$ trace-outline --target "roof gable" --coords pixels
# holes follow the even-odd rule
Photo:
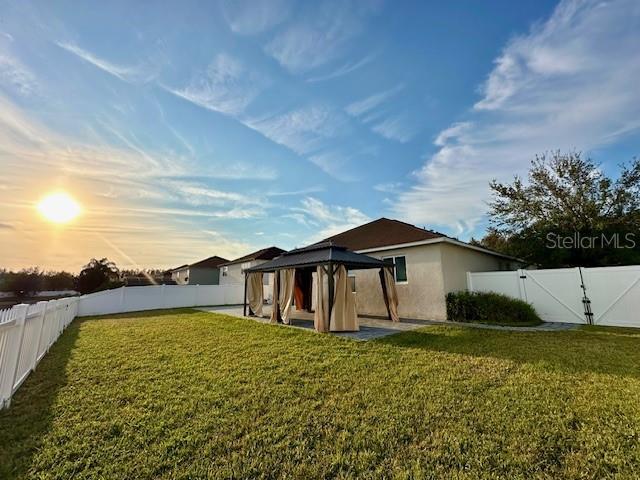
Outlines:
[[[247,262],[255,260],[270,260],[274,258],[283,254],[286,251],[276,246],[272,246],[267,248],[256,251],[244,256],[222,264],[220,265],[223,266]]]
[[[403,244],[445,237],[443,234],[429,230],[423,229],[407,223],[382,217],[379,219],[324,239],[322,242],[330,241],[337,245],[339,245],[355,251],[387,246]]]
[[[188,266],[192,268],[194,267],[203,268],[217,268],[222,264],[228,262],[228,260],[218,256],[213,256],[197,262]]]

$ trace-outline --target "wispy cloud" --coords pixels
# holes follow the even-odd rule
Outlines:
[[[370,63],[375,59],[376,54],[369,54],[364,57],[360,60],[353,62],[346,63],[337,69],[329,73],[322,75],[312,77],[306,80],[311,83],[325,81],[341,77],[348,74],[353,72]]]
[[[402,182],[390,182],[378,184],[374,186],[374,190],[384,193],[395,194],[400,193],[404,185]]]
[[[32,95],[40,90],[39,85],[34,74],[26,67],[14,57],[8,53],[0,50],[0,84],[8,85],[9,87],[14,89],[21,95],[27,97]]]
[[[317,7],[308,12],[304,18],[294,20],[291,24],[277,34],[265,47],[265,51],[277,60],[281,65],[292,73],[299,74],[308,72],[339,58],[344,54],[350,40],[361,32],[363,28],[363,21],[380,7],[374,2],[367,4],[338,1],[325,1],[317,2]]]
[[[515,173],[525,173],[529,160],[538,152],[553,149],[589,149],[607,144],[625,134],[640,129],[640,91],[636,84],[640,74],[640,57],[637,53],[637,46],[640,42],[640,10],[634,0],[605,3],[594,1],[562,1],[546,22],[535,25],[528,34],[514,38],[505,47],[482,89],[483,96],[466,122],[454,124],[440,133],[435,142],[438,149],[415,174],[415,182],[412,188],[398,196],[393,209],[396,214],[414,223],[447,225],[469,233],[483,217],[489,182],[492,178],[507,179]]]
[[[126,66],[122,66],[102,58],[84,49],[73,43],[65,42],[57,42],[58,46],[85,61],[115,77],[123,81],[130,83],[146,83],[154,79],[157,73],[155,69],[151,69],[148,65]]]
[[[316,154],[309,157],[309,160],[327,174],[336,179],[343,182],[351,182],[357,180],[349,171],[348,165],[351,158],[352,157],[338,151],[327,150]]]
[[[266,81],[264,76],[259,76],[251,71],[239,60],[227,54],[217,54],[205,71],[196,73],[185,88],[175,88],[164,86],[166,90],[199,106],[218,112],[234,116],[241,114],[264,87]]]
[[[338,135],[343,121],[339,114],[329,107],[321,105],[311,105],[280,114],[258,119],[247,120],[246,125],[273,141],[288,148],[301,155],[309,154],[321,148],[325,141]]]
[[[414,137],[417,132],[417,128],[414,121],[413,123],[406,114],[400,114],[385,119],[382,121],[373,125],[371,129],[375,132],[388,139],[397,141],[402,143],[406,143]]]
[[[441,147],[445,146],[448,142],[457,141],[464,138],[463,135],[472,128],[472,124],[469,122],[458,122],[447,128],[439,133],[434,141],[434,145]]]
[[[2,32],[0,38],[0,85],[6,87],[24,97],[28,97],[40,92],[41,87],[34,73],[23,62],[19,60],[14,51],[14,38],[9,34]]]
[[[348,114],[355,117],[359,117],[369,112],[378,107],[398,93],[405,87],[401,84],[394,87],[372,95],[360,100],[351,103],[344,109]]]
[[[395,113],[389,113],[385,104],[391,99],[404,89],[404,85],[400,84],[392,88],[376,93],[365,98],[351,103],[345,107],[345,111],[350,115],[359,119],[365,124],[369,125],[372,131],[387,139],[405,143],[412,139],[419,130],[417,123],[409,116],[407,112]]]
[[[357,208],[332,205],[329,205],[314,197],[306,197],[300,202],[300,206],[292,208],[292,217],[300,223],[316,230],[309,241],[315,241],[335,234],[348,229],[367,223],[371,219]]]
[[[267,198],[268,197],[296,196],[307,195],[313,193],[317,193],[325,191],[325,188],[322,186],[315,186],[307,188],[298,190],[286,191],[271,191],[266,193]]]
[[[255,35],[269,30],[281,23],[289,16],[290,10],[290,6],[288,0],[226,0],[222,2],[223,14],[231,30],[236,33],[244,35]]]

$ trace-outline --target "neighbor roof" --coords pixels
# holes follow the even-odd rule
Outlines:
[[[438,238],[445,237],[443,234],[429,230],[417,227],[407,223],[383,217],[363,225],[359,226],[325,239],[322,242],[332,241],[334,244],[342,246],[355,251],[387,246],[410,243]]]
[[[318,265],[326,264],[330,262],[344,266],[349,269],[357,269],[380,268],[386,265],[384,261],[362,254],[357,253],[349,250],[344,247],[334,245],[332,242],[324,242],[286,252],[282,255],[272,260],[246,270],[246,272],[273,272],[285,268],[293,268],[312,267]]]
[[[190,265],[190,267],[209,268],[217,268],[222,264],[228,262],[228,260],[218,256],[213,256],[197,262]]]
[[[270,260],[286,252],[284,250],[276,246],[272,246],[267,248],[256,251],[244,256],[222,264],[219,266],[225,266],[234,264],[247,262],[255,260]]]

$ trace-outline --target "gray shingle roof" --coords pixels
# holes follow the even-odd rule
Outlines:
[[[271,272],[285,268],[291,268],[310,267],[323,264],[330,262],[343,265],[349,269],[357,269],[380,268],[386,264],[383,261],[369,256],[353,252],[343,247],[335,245],[330,242],[326,242],[298,249],[292,250],[268,262],[246,270],[248,272]]]

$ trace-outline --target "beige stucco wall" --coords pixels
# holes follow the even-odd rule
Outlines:
[[[367,251],[366,254],[377,258],[404,255],[406,259],[408,282],[396,284],[399,300],[399,314],[401,318],[437,320],[446,320],[446,308],[445,295],[450,292],[466,289],[466,271],[486,271],[507,270],[521,268],[517,264],[490,254],[443,242],[438,243],[374,252]],[[354,271],[356,277],[357,307],[359,314],[363,314],[383,316],[387,315],[377,270]]]
[[[446,320],[446,307],[444,299],[444,283],[441,262],[441,253],[440,244],[434,244],[375,252],[367,252],[368,255],[378,258],[400,255],[406,256],[407,274],[407,283],[396,284],[399,300],[399,314],[401,318],[440,320]],[[387,312],[385,307],[377,269],[369,270],[354,271],[356,278],[357,308],[359,314],[386,316]]]
[[[441,249],[444,284],[444,292],[447,293],[466,289],[466,272],[476,272],[506,270],[511,269],[511,262],[500,257],[455,245],[444,243],[440,243]]]

